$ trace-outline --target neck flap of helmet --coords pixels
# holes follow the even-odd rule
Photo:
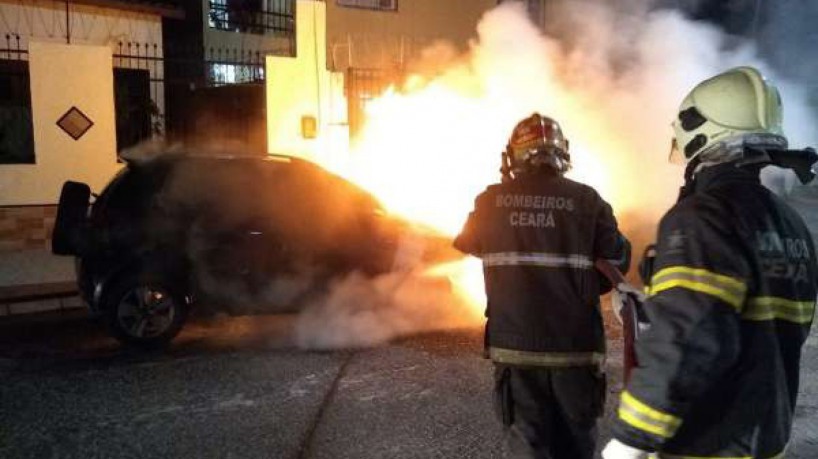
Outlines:
[[[818,172],[818,153],[812,148],[808,148],[797,150],[766,148],[755,145],[743,145],[740,152],[736,155],[735,150],[732,154],[734,158],[730,161],[724,161],[706,163],[704,158],[700,155],[692,159],[687,165],[685,172],[685,182],[680,191],[679,200],[689,195],[695,187],[696,174],[707,167],[720,164],[732,163],[738,168],[755,169],[759,171],[766,166],[774,166],[791,170],[795,173],[801,183],[806,184],[814,180]]]

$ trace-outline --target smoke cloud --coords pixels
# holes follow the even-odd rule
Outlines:
[[[818,18],[818,8],[786,5],[781,2],[745,2],[680,1],[672,2],[630,1],[615,10],[609,2],[585,1],[560,2],[554,12],[570,19],[556,37],[566,36],[565,27],[582,38],[557,39],[571,47],[571,54],[579,54],[580,79],[598,81],[587,69],[603,78],[601,90],[627,96],[609,99],[608,110],[612,116],[619,110],[631,115],[624,118],[625,123],[640,126],[640,133],[620,125],[633,139],[646,129],[669,137],[669,130],[656,122],[670,120],[683,94],[702,79],[734,66],[751,65],[761,69],[781,90],[785,111],[785,129],[792,147],[799,148],[816,144],[818,137],[814,128],[815,108],[809,105],[811,84],[805,77],[818,60],[817,49],[807,50],[805,20]],[[764,174],[765,183],[780,194],[786,194],[797,184],[793,173],[769,167]],[[730,35],[712,23],[692,20],[684,13],[714,10],[727,30],[742,35]],[[644,148],[659,145],[660,140],[645,138]],[[654,105],[641,105],[651,100],[657,101]],[[804,59],[811,54],[817,59]],[[795,55],[804,63],[796,62]]]
[[[420,332],[449,329],[476,325],[480,319],[465,297],[458,295],[446,277],[430,275],[418,270],[383,275],[373,279],[354,274],[339,280],[332,285],[327,295],[308,305],[300,314],[296,328],[296,342],[301,348],[322,349],[366,347],[381,344],[394,338]]]

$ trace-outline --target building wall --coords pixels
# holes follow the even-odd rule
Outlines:
[[[99,192],[121,166],[117,163],[115,130],[111,49],[107,46],[69,45],[46,42],[32,42],[29,46],[29,65],[31,80],[32,115],[36,164],[0,164],[0,206],[56,204],[63,181],[71,179],[88,183],[94,191]],[[95,123],[83,136],[76,141],[55,124],[72,107],[77,107]]]
[[[159,15],[85,5],[70,4],[67,23],[65,1],[41,0],[0,0],[0,15],[4,20],[0,22],[0,48],[27,49],[30,41],[85,45],[107,45],[116,54],[151,56],[161,56],[163,47],[161,19]],[[125,68],[151,68],[151,78],[161,78],[164,72],[161,65],[135,59],[115,59],[114,66]],[[165,102],[164,91],[161,85],[151,84],[151,96],[160,112],[164,113]],[[5,58],[0,52],[0,59]]]
[[[327,40],[329,67],[334,70],[343,71],[349,67],[366,68],[383,68],[404,67],[425,47],[438,40],[444,40],[464,50],[470,38],[476,37],[476,26],[482,14],[496,5],[497,0],[398,0],[398,11],[381,11],[340,6],[333,0],[327,0]]]
[[[348,129],[346,123],[346,103],[343,97],[343,74],[328,71],[326,64],[326,3],[309,0],[296,0],[297,15],[297,52],[295,57],[268,56],[266,63],[268,152],[308,158],[326,164],[341,160],[340,155],[346,154],[348,143]],[[311,138],[303,136],[302,123],[305,117],[315,121],[315,136]]]
[[[44,250],[49,250],[56,213],[57,206],[51,205],[49,206],[22,206],[0,207],[0,252],[35,249]]]
[[[112,60],[110,47],[104,46],[69,45],[47,42],[32,42],[29,46],[29,65],[31,81],[32,116],[36,164],[12,164],[0,165],[0,251],[48,248],[61,186],[67,179],[87,182],[98,193],[121,166],[117,163],[114,113]],[[55,124],[71,107],[77,107],[95,123],[79,140],[74,140]],[[85,69],[78,73],[77,68]]]
[[[91,6],[70,4],[67,24],[65,2],[46,0],[0,0],[0,48],[28,51],[28,54],[0,53],[0,59],[29,59],[29,67],[35,164],[0,164],[0,252],[14,250],[48,247],[61,186],[66,179],[88,182],[98,192],[121,166],[117,162],[113,88],[113,67],[146,67],[144,62],[111,59],[113,53],[135,54],[137,42],[140,54],[162,52],[161,20],[158,15]],[[65,134],[55,123],[73,105],[94,121],[93,127],[77,141]],[[162,112],[164,107],[164,93],[160,85],[151,85],[151,97]]]
[[[70,43],[75,44],[88,44],[117,46],[119,42],[156,43],[162,49],[161,19],[157,15],[84,5],[70,4],[69,17]],[[67,43],[65,8],[65,1],[39,0],[0,0],[0,13],[4,19],[0,24],[0,46],[6,34],[19,35],[22,43],[25,47],[30,39]]]
[[[382,69],[401,68],[425,46],[442,39],[463,49],[476,33],[476,27],[482,14],[496,4],[496,0],[400,0],[398,11],[380,11],[338,6],[335,1],[297,0],[296,57],[268,56],[266,63],[268,152],[305,157],[341,168],[347,159],[350,138],[344,82],[344,71],[351,67]],[[316,122],[315,138],[305,138],[302,125],[303,120]],[[348,58],[338,59],[344,53]],[[346,47],[342,54],[340,47]]]

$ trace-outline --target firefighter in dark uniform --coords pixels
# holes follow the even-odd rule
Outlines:
[[[482,258],[488,303],[486,333],[487,353],[494,362],[496,401],[514,453],[524,457],[577,459],[592,458],[596,439],[596,421],[604,408],[605,382],[602,366],[605,354],[605,339],[599,301],[602,281],[594,267],[595,259],[606,259],[625,271],[630,261],[630,245],[619,232],[611,207],[590,187],[562,177],[570,167],[568,144],[555,120],[535,114],[516,125],[503,158],[503,182],[490,186],[476,198],[475,207],[454,244],[457,249]]]
[[[781,127],[781,104],[778,92],[756,69],[740,66],[696,85],[682,103],[675,123],[674,155],[687,162],[686,181],[678,202],[660,222],[657,251],[645,306],[651,327],[635,345],[639,364],[621,396],[613,428],[614,439],[603,450],[604,459],[669,458],[782,458],[790,436],[798,388],[801,347],[807,337],[813,319],[818,278],[815,248],[802,218],[759,182],[759,169],[771,164],[793,168],[803,180],[811,179],[810,167],[816,158],[813,150],[789,151]]]

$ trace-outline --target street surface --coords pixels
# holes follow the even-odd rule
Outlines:
[[[372,349],[317,352],[299,350],[290,345],[292,317],[278,316],[230,318],[192,323],[165,354],[141,354],[122,351],[99,327],[80,314],[55,321],[0,322],[0,457],[121,458],[246,458],[489,458],[505,456],[501,432],[491,407],[491,365],[480,357],[482,340],[480,329],[423,334]],[[804,382],[791,458],[818,458],[818,338],[812,339],[804,359]],[[613,341],[609,350],[609,416],[621,385],[618,343]],[[607,436],[607,424],[600,425],[603,438]]]

